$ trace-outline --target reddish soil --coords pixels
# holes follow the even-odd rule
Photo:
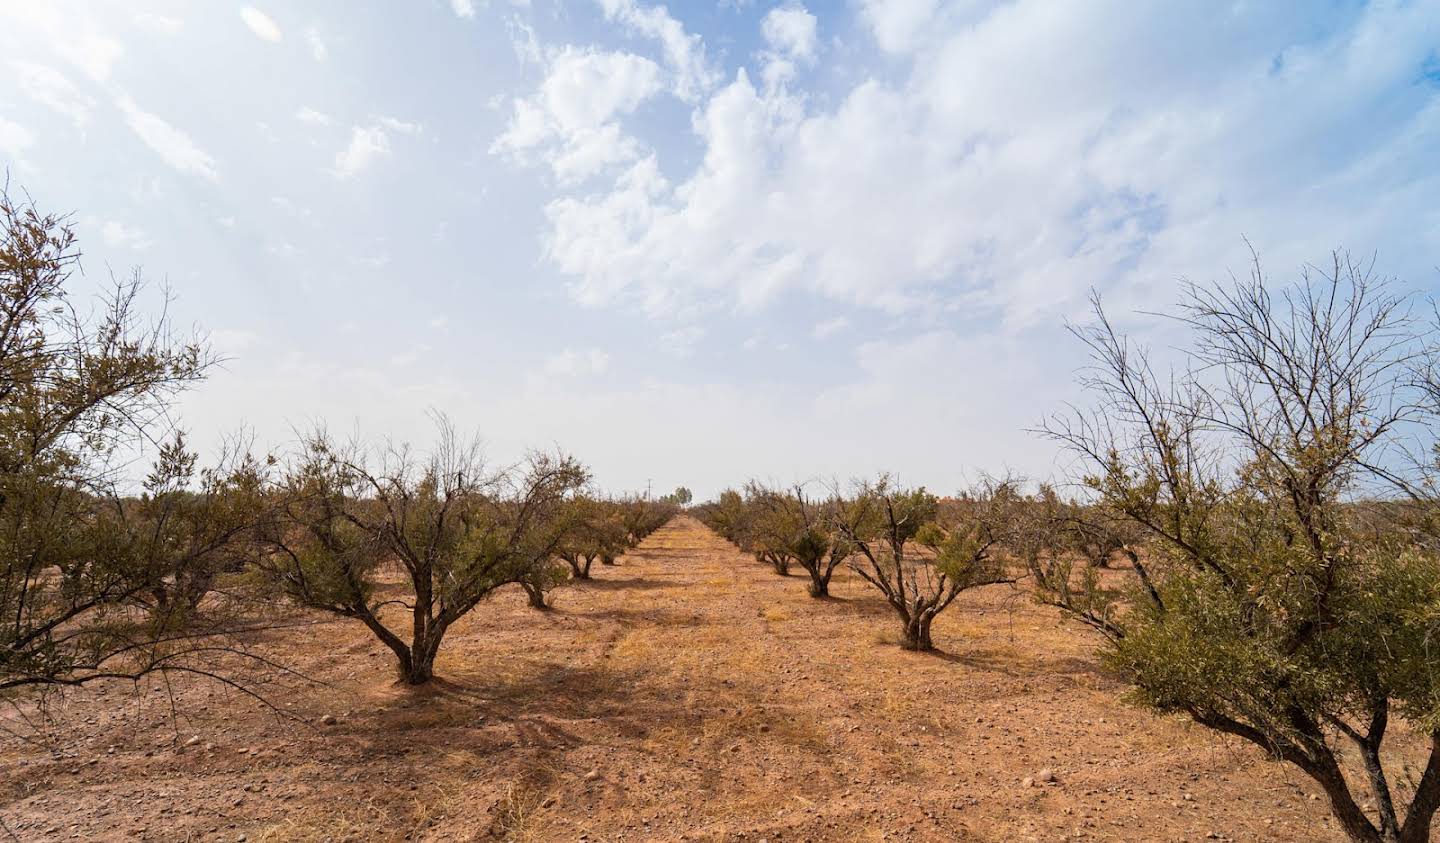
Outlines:
[[[680,517],[592,581],[557,591],[554,611],[538,613],[508,589],[450,633],[436,669],[443,680],[421,691],[394,685],[390,655],[355,622],[304,615],[305,626],[271,633],[265,651],[326,685],[292,683],[267,689],[267,698],[298,720],[277,717],[252,700],[212,683],[184,680],[169,693],[159,684],[86,689],[55,708],[55,721],[27,738],[0,735],[0,817],[19,840],[357,840],[690,841],[1339,840],[1315,785],[1252,748],[1122,704],[1123,687],[1093,657],[1096,639],[1005,585],[964,594],[936,624],[937,655],[905,652],[894,645],[895,618],[859,578],[840,574],[828,602],[807,598],[802,577],[778,578],[689,517]],[[1056,781],[1025,783],[1047,768]]]

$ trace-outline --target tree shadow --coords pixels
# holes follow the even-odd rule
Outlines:
[[[677,587],[680,583],[658,579],[642,577],[615,579],[593,577],[589,579],[570,580],[570,585],[591,590],[609,591],[620,590],[648,590]]]

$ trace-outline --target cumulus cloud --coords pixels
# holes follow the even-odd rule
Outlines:
[[[169,165],[179,171],[200,176],[211,181],[217,181],[218,175],[214,160],[210,155],[198,147],[188,135],[156,115],[142,110],[128,97],[122,95],[116,103],[130,129]]]
[[[927,46],[906,60],[904,75],[864,78],[831,100],[806,99],[782,86],[756,86],[745,69],[702,98],[691,122],[700,162],[688,168],[651,151],[624,166],[606,190],[566,191],[547,204],[546,256],[572,280],[573,295],[587,305],[631,300],[658,314],[722,295],[756,308],[790,289],[896,313],[977,312],[1011,329],[1076,309],[1091,286],[1133,292],[1189,274],[1219,273],[1243,260],[1242,233],[1265,245],[1280,266],[1294,266],[1347,242],[1406,257],[1440,251],[1440,226],[1410,223],[1433,218],[1440,171],[1427,163],[1440,139],[1440,97],[1433,85],[1417,84],[1440,23],[1440,6],[1370,5],[1352,21],[1320,36],[1291,12],[1271,6],[1230,7],[1222,16],[1203,1],[1136,12],[1023,0],[962,18],[960,6],[937,12],[933,3],[871,2],[862,7],[890,47],[913,46],[901,23],[922,29]]]
[[[422,132],[422,126],[417,123],[408,122],[391,117],[380,116],[371,126],[353,126],[349,142],[336,156],[333,172],[338,177],[348,179],[371,167],[376,161],[391,156],[391,134],[413,135]]]
[[[279,42],[282,38],[282,33],[279,27],[268,15],[252,6],[245,6],[240,9],[240,17],[245,24],[255,35],[263,40],[273,43]]]
[[[523,160],[533,153],[550,165],[557,177],[566,182],[581,180],[613,165],[635,160],[640,146],[612,120],[630,113],[661,90],[661,68],[651,60],[629,53],[567,47],[556,52],[549,60],[545,78],[534,98],[515,99],[512,115],[505,131],[491,144],[492,153],[510,155]]]
[[[631,0],[598,0],[608,19],[619,23],[632,33],[660,43],[671,78],[672,87],[676,95],[686,100],[696,99],[714,85],[720,76],[706,57],[703,39],[698,35],[687,32],[683,25],[671,15],[664,5],[650,6]]]
[[[939,0],[861,0],[860,7],[862,17],[870,29],[880,47],[891,53],[905,52],[914,47],[939,8]]]
[[[800,59],[814,59],[817,42],[817,19],[801,5],[776,7],[767,14],[762,23],[762,34],[769,45],[775,50],[785,55]]]

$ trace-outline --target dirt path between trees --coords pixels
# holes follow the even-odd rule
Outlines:
[[[1122,689],[1092,655],[1094,640],[1006,586],[964,594],[936,623],[937,655],[908,653],[895,646],[896,620],[857,577],[840,574],[829,602],[807,598],[802,577],[778,578],[691,518],[681,516],[611,567],[595,567],[596,580],[558,591],[553,612],[536,613],[508,588],[449,635],[436,668],[444,682],[421,692],[395,686],[389,655],[359,624],[301,615],[306,626],[270,633],[267,652],[326,684],[270,688],[266,698],[307,723],[280,719],[236,692],[194,681],[175,685],[176,718],[162,686],[119,684],[74,695],[41,732],[0,738],[0,817],[19,840],[357,840],[688,841],[1339,840],[1315,786],[1251,748],[1121,704]]]

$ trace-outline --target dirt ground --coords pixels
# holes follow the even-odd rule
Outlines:
[[[418,691],[394,685],[391,656],[356,622],[306,616],[304,626],[273,633],[266,652],[325,684],[291,683],[265,692],[292,720],[211,682],[118,684],[71,695],[42,733],[0,737],[0,817],[16,840],[271,840],[767,841],[1340,840],[1310,780],[1247,746],[1122,704],[1122,688],[1093,658],[1094,639],[1005,585],[968,592],[936,622],[937,655],[908,653],[895,646],[896,619],[858,577],[838,575],[832,601],[807,598],[803,577],[778,578],[690,517],[680,516],[612,567],[596,567],[596,580],[558,591],[553,612],[537,613],[508,589],[450,633],[438,662],[436,687]]]

